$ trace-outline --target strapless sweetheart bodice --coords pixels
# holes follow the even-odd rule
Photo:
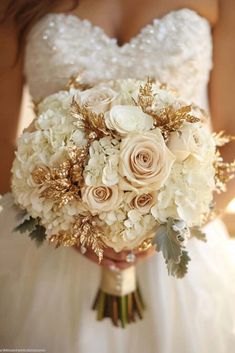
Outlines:
[[[169,13],[162,18],[153,20],[151,24],[147,25],[134,37],[126,44],[119,46],[116,39],[111,38],[99,27],[93,25],[88,21],[69,14],[48,14],[35,24],[28,36],[25,57],[25,73],[32,96],[36,101],[63,88],[71,76],[79,74],[82,83],[94,84],[104,80],[123,78],[134,78],[143,79],[148,76],[159,80],[177,90],[183,97],[205,106],[205,96],[209,75],[212,65],[212,47],[211,30],[209,22],[194,11],[189,9],[180,9]]]

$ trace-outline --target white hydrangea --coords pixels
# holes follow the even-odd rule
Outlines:
[[[97,186],[103,184],[107,186],[117,185],[119,181],[118,167],[119,159],[119,141],[110,137],[105,137],[97,141],[97,140],[92,143],[89,150],[89,160],[84,172],[85,180],[86,185],[90,185]]]
[[[39,115],[46,112],[46,111],[51,110],[60,115],[66,116],[70,117],[70,105],[72,101],[72,98],[77,96],[78,94],[79,96],[79,91],[77,90],[72,89],[68,91],[60,91],[47,97],[41,102],[37,105],[38,115]]]
[[[114,82],[113,83],[114,88],[119,92],[119,94],[116,99],[113,103],[112,105],[134,105],[134,101],[137,101],[140,85],[144,83],[143,82],[133,79],[128,79],[124,80],[118,80]]]
[[[123,223],[126,218],[126,212],[122,209],[124,208],[119,208],[119,209],[104,213],[101,213],[99,216],[100,219],[105,222],[108,226],[112,226],[116,223]]]
[[[156,205],[151,210],[153,216],[161,222],[166,222],[168,217],[184,220],[188,226],[201,225],[202,223],[202,216],[208,212],[213,198],[213,191],[215,187],[214,180],[214,176],[215,172],[211,161],[206,161],[202,163],[197,159],[191,155],[186,161],[175,163],[172,168],[172,172],[166,183],[165,187],[158,193]]]
[[[74,119],[70,113],[70,107],[72,99],[76,92],[72,90],[69,92],[62,92],[49,96],[38,105],[38,117],[34,122],[35,131],[29,132],[26,131],[18,140],[18,147],[12,170],[13,175],[12,182],[12,190],[18,203],[34,218],[39,217],[46,228],[48,236],[60,230],[69,230],[74,220],[74,215],[79,213],[81,209],[80,204],[69,204],[59,210],[53,209],[53,201],[41,197],[39,189],[33,180],[32,173],[38,166],[55,166],[61,163],[68,158],[67,147],[78,146],[82,146],[86,142],[84,132],[78,130],[74,123]]]
[[[137,210],[130,210],[127,215],[128,218],[124,221],[125,229],[123,233],[124,239],[128,242],[138,242],[147,234],[152,231],[155,226],[156,226],[156,222],[153,216],[149,214],[145,215],[143,215]]]

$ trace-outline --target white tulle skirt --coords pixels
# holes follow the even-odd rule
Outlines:
[[[208,225],[206,229],[208,240],[206,244],[194,239],[190,241],[189,248],[191,260],[188,275],[183,279],[177,280],[168,276],[161,255],[156,255],[138,267],[139,279],[144,297],[148,304],[144,320],[129,326],[125,330],[113,327],[109,321],[96,322],[95,313],[90,309],[99,284],[100,268],[79,254],[74,249],[62,248],[57,250],[46,244],[39,248],[24,235],[12,234],[12,211],[5,210],[0,217],[0,348],[36,349],[45,350],[49,353],[192,353],[233,353],[235,344],[235,242],[229,239],[221,221],[217,220]]]

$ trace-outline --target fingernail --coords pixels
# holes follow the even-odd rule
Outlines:
[[[84,255],[86,253],[87,249],[84,247],[82,245],[80,249],[81,253],[82,254]]]
[[[109,268],[110,270],[115,272],[118,271],[118,268],[113,264],[109,266]]]

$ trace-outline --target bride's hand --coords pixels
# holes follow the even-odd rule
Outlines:
[[[151,247],[144,251],[133,251],[134,256],[135,254],[134,261],[132,262],[127,262],[127,255],[131,253],[130,251],[122,251],[118,253],[116,253],[113,249],[109,248],[104,249],[103,259],[100,264],[102,266],[107,267],[114,270],[116,269],[120,269],[122,270],[134,265],[150,257],[156,252],[154,246]],[[99,262],[98,258],[91,249],[87,249],[86,253],[83,255],[85,256],[92,261],[98,264],[99,264]],[[80,248],[76,248],[76,250],[80,252]]]

